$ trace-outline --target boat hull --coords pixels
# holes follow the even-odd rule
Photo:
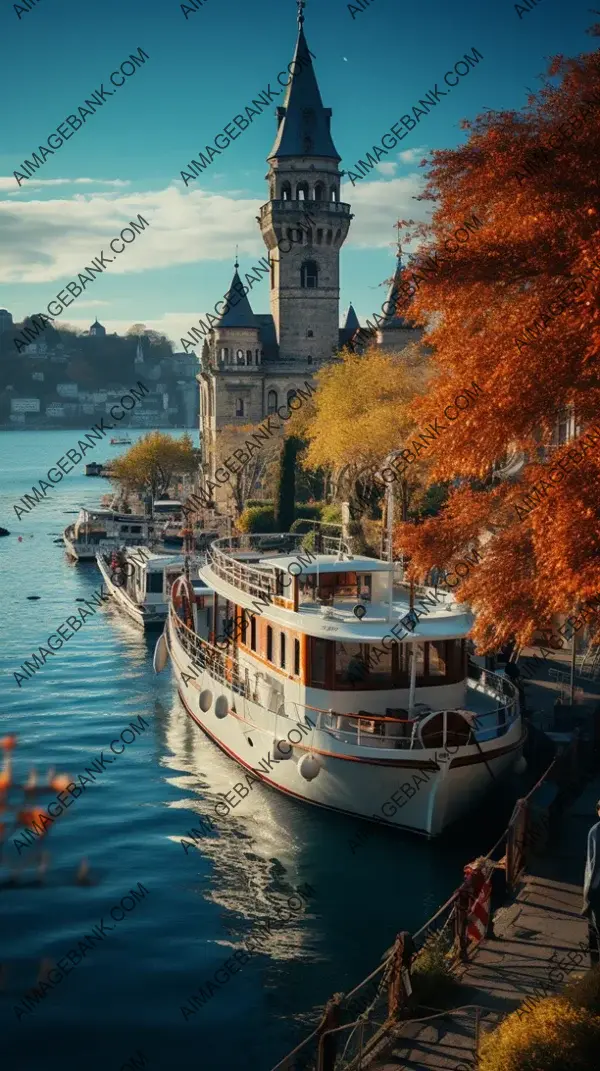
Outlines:
[[[347,745],[326,731],[311,727],[269,710],[242,695],[191,661],[170,618],[166,630],[167,645],[180,697],[190,718],[230,757],[256,777],[289,796],[331,810],[433,838],[475,806],[497,782],[509,774],[522,752],[524,741],[520,717],[502,738],[483,745],[484,762],[476,745],[462,747],[457,755],[444,761],[434,749],[385,749]],[[300,766],[312,779],[304,777]]]
[[[133,601],[124,589],[113,582],[112,576],[101,555],[96,553],[95,557],[99,569],[101,573],[107,590],[112,597],[116,606],[138,625],[145,630],[150,630],[163,628],[167,616],[168,610],[166,603],[150,610],[141,607]]]

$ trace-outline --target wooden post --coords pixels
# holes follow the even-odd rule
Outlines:
[[[394,947],[392,967],[388,987],[388,1020],[395,1020],[399,1018],[399,1014],[408,1001],[412,993],[411,964],[415,949],[411,934],[407,931],[402,931],[397,937]]]
[[[318,1055],[317,1071],[334,1071],[336,1061],[338,1038],[338,1034],[328,1034],[327,1031],[335,1029],[341,1025],[341,1010],[340,1006],[341,994],[335,994],[327,1003],[319,1030]]]

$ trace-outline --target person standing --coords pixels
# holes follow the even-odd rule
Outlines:
[[[591,966],[597,965],[600,961],[600,820],[588,831],[587,852],[583,890],[583,908],[581,914],[587,916],[590,958]],[[596,805],[596,810],[599,820],[600,818],[600,799]]]

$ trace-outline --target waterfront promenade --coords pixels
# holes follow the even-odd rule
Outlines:
[[[580,915],[587,834],[596,819],[595,803],[600,797],[600,774],[596,774],[563,812],[545,849],[531,859],[512,900],[494,913],[494,936],[487,937],[470,956],[470,962],[455,969],[460,986],[456,993],[453,1009],[430,1017],[398,1022],[372,1051],[362,1065],[370,1071],[458,1071],[477,1067],[477,1038],[493,1028],[536,992],[559,992],[567,978],[556,983],[551,975],[557,959],[561,960],[570,952],[580,952],[579,964],[570,976],[574,978],[589,966],[589,954],[581,954],[581,944],[587,944],[587,921]],[[568,655],[558,654],[548,659],[548,663],[526,687],[534,726],[549,726],[553,704],[561,689],[552,670],[568,671]],[[600,684],[577,677],[575,720],[584,720],[597,709],[600,698]]]

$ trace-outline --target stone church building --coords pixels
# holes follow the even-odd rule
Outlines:
[[[226,454],[231,454],[233,429],[255,425],[278,409],[345,345],[361,350],[359,321],[351,304],[341,329],[339,325],[339,291],[340,253],[353,217],[350,204],[340,201],[341,159],[334,144],[331,127],[332,109],[324,108],[304,32],[303,1],[299,3],[297,43],[284,103],[276,109],[276,136],[268,160],[268,198],[257,219],[270,259],[270,313],[254,313],[239,274],[237,261],[224,309],[203,347],[200,381],[202,463],[203,480],[215,481],[215,472]],[[376,341],[387,350],[400,350],[423,333],[393,314],[381,322]],[[395,308],[396,282],[401,265],[399,257],[386,308]],[[226,444],[219,441],[223,429],[227,427]],[[247,437],[240,431],[241,442]]]

